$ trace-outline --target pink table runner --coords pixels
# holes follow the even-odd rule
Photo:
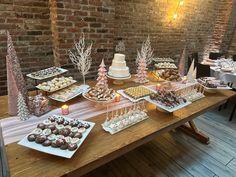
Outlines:
[[[40,123],[51,115],[55,114],[57,115],[61,115],[61,110],[62,109],[58,108],[54,110],[53,110],[46,114],[40,117],[33,116],[32,115],[30,119],[25,121],[21,121],[17,116],[7,118],[0,120],[0,124],[2,128],[2,132],[5,145],[21,140],[22,138],[28,134],[35,128],[36,128],[36,125]],[[106,112],[107,107],[106,106],[102,107],[102,106],[99,107],[89,101],[83,101],[70,106],[70,114],[65,117],[67,117],[75,119],[86,120],[93,117],[97,116]],[[132,105],[132,102],[122,97],[120,102],[117,102],[108,104],[109,111],[115,110],[126,107]],[[104,117],[104,122],[106,118],[107,117]],[[95,125],[98,126],[102,126],[100,125]]]

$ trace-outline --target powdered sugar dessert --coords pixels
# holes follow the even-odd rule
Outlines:
[[[129,67],[126,66],[125,55],[123,54],[118,54],[118,53],[114,55],[114,60],[113,58],[112,64],[109,68],[109,70],[108,75],[114,77],[118,78],[122,78],[129,77],[130,75],[129,71]]]

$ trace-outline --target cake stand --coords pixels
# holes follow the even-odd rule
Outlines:
[[[108,74],[107,73],[107,77],[114,80],[113,83],[115,85],[123,85],[124,84],[124,80],[130,79],[131,77],[131,75],[130,75],[127,77],[117,77],[111,76]]]

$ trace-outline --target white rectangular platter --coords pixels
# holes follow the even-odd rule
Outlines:
[[[29,142],[27,138],[28,135],[24,137],[21,141],[18,142],[18,144],[35,150],[46,153],[57,156],[67,158],[71,158],[78,149],[82,144],[91,131],[92,129],[95,125],[95,123],[91,122],[84,121],[80,120],[83,123],[87,123],[91,126],[83,133],[83,137],[79,140],[81,141],[77,144],[78,146],[78,148],[76,150],[72,151],[66,150],[62,150],[58,148],[49,147],[45,147],[40,144],[38,144],[34,142]],[[64,118],[69,121],[72,120],[72,119],[65,117]]]
[[[186,103],[178,105],[178,106],[171,108],[165,106],[161,104],[160,104],[157,102],[151,99],[150,98],[149,96],[144,99],[149,102],[150,103],[151,103],[164,110],[168,112],[173,112],[178,110],[191,104],[192,103],[187,101]]]
[[[49,96],[48,97],[56,101],[62,102],[66,102],[76,97],[85,92],[84,89],[79,86],[77,86],[77,89],[76,89],[74,94],[69,97],[66,98],[68,99],[58,98],[53,96],[53,94]],[[59,90],[58,92],[60,92]]]
[[[57,76],[58,75],[62,74],[68,71],[69,70],[65,69],[57,67],[57,68],[59,71],[59,72],[54,74],[46,75],[43,77],[41,77],[33,76],[32,73],[26,75],[27,77],[37,80],[42,80]],[[39,70],[42,71],[44,70]]]
[[[132,102],[137,102],[141,100],[143,100],[147,97],[150,97],[148,96],[143,97],[136,99],[135,99],[131,97],[124,92],[124,90],[117,90],[117,93],[121,94],[122,96],[128,99]],[[143,87],[153,92],[154,94],[155,92],[156,91],[146,86],[140,86]]]

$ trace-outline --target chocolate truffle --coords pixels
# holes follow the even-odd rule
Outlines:
[[[85,127],[84,126],[84,124],[80,122],[79,122],[77,126],[77,128]]]
[[[60,149],[65,150],[68,148],[68,143],[64,143],[64,144],[60,146]]]
[[[45,129],[46,125],[42,123],[41,123],[37,125],[37,128],[39,128],[43,130]]]
[[[57,139],[56,142],[57,147],[60,147],[65,144],[65,140],[63,139]]]
[[[56,129],[56,126],[52,124],[47,127],[52,130],[52,131]]]
[[[73,120],[75,121],[70,121],[70,125],[73,127],[76,127],[78,125],[77,121]]]
[[[64,129],[60,131],[59,130],[59,134],[64,135],[62,136],[67,137],[70,133],[71,132],[70,129]]]
[[[65,120],[63,124],[65,126],[69,125],[69,121]]]
[[[58,147],[56,143],[56,141],[52,141],[51,143],[51,147],[56,148]]]
[[[51,116],[47,119],[50,120],[51,122],[55,122],[56,119],[52,116]]]
[[[51,141],[49,140],[47,140],[43,142],[42,145],[45,146],[50,146],[51,145]]]
[[[69,137],[72,137],[73,138],[75,134],[76,133],[71,132],[69,135]]]
[[[46,139],[46,136],[42,135],[43,136],[37,136],[35,140],[36,143],[41,144],[45,141],[46,141],[47,137]]]
[[[27,139],[29,139],[27,140],[31,142],[35,141],[36,137],[36,135],[34,134],[29,134],[31,135],[28,135]]]
[[[84,123],[84,128],[88,129],[90,126],[90,124],[86,123]]]
[[[68,146],[68,150],[72,151],[76,150],[78,146],[76,145],[78,144],[69,144]]]
[[[57,129],[53,130],[52,133],[56,135],[59,134],[59,130]]]
[[[74,138],[78,138],[81,139],[82,137],[82,133],[79,133],[79,132],[75,134],[74,137]]]
[[[59,124],[63,124],[64,122],[64,118],[62,117],[57,117],[59,118],[55,121]]]

